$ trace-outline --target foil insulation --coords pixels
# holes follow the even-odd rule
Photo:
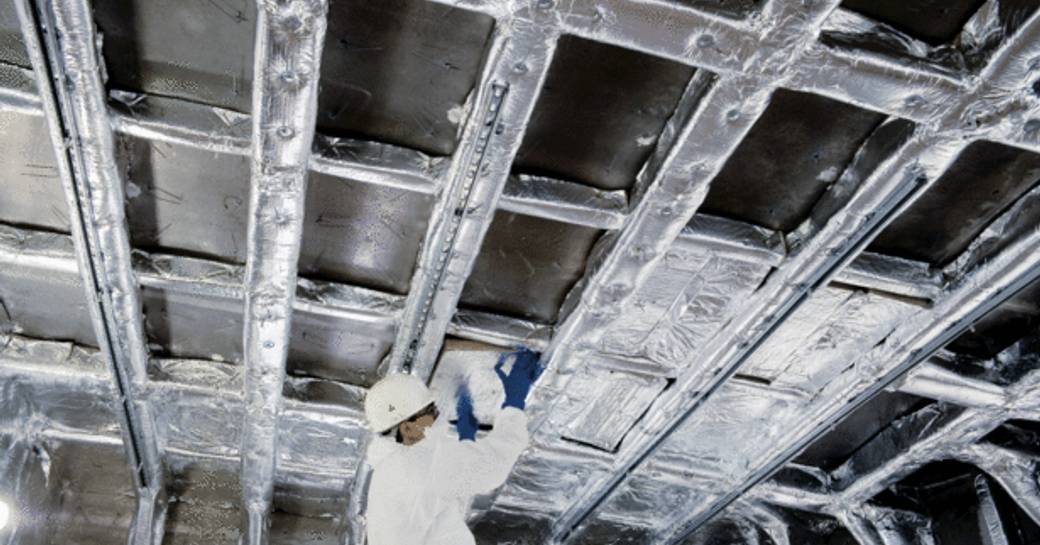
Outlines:
[[[1023,154],[1040,151],[1036,5],[1015,0],[987,0],[942,40],[902,27],[856,2],[573,0],[392,0],[385,4],[311,2],[177,5],[150,1],[90,5],[18,1],[57,18],[23,25],[31,60],[0,16],[0,159],[9,159],[0,211],[0,497],[14,493],[32,514],[0,542],[108,542],[121,532],[170,543],[362,543],[367,432],[359,409],[366,389],[388,370],[416,373],[435,386],[445,417],[453,417],[452,391],[465,381],[474,393],[480,422],[490,424],[502,396],[490,365],[498,348],[466,346],[450,336],[506,348],[522,344],[542,351],[549,367],[530,400],[533,441],[500,491],[474,501],[470,521],[480,542],[654,544],[858,542],[862,545],[934,545],[936,519],[880,505],[877,494],[933,461],[957,459],[985,472],[970,487],[983,543],[1009,544],[1001,493],[1040,524],[1035,459],[985,439],[1010,418],[1036,420],[1040,412],[1034,374],[1006,372],[1007,366],[1035,366],[1026,342],[983,361],[939,349],[975,323],[981,337],[991,333],[980,319],[1038,276],[1037,195],[1029,168],[1004,172],[999,199],[973,198],[992,182],[983,178],[964,191],[976,209],[953,215],[966,248],[937,261],[898,253],[891,240],[922,250],[900,222],[952,193],[944,184],[977,154],[1000,148]],[[589,132],[569,108],[552,73],[574,71],[574,52],[605,51],[613,79],[634,79],[609,52],[633,58],[647,90],[595,82],[622,96],[606,126]],[[745,151],[769,131],[782,131],[789,162],[821,166],[791,182],[775,205],[784,222],[740,216],[717,205],[720,193],[750,210],[765,198],[726,171],[760,162]],[[790,460],[869,402],[890,395],[915,410],[892,416],[834,467],[809,467]],[[62,188],[82,175],[64,161],[65,140],[85,168],[110,193],[104,205],[119,233],[92,246]],[[828,117],[843,129],[831,139],[798,142],[798,132],[771,117],[798,95],[833,105],[798,117]],[[132,351],[132,409],[121,408],[98,324],[118,333],[115,346]],[[167,498],[127,478],[137,445],[149,443]],[[567,138],[596,143],[589,176],[534,167],[533,148],[572,166],[583,160]],[[121,320],[98,314],[94,294],[125,302]],[[92,286],[88,270],[112,256],[112,277]],[[147,414],[143,437],[125,433],[135,408]],[[52,79],[71,67],[87,74],[67,89]],[[852,111],[865,132],[859,141],[839,112]],[[686,83],[671,89],[654,79],[659,68]],[[567,84],[597,106],[597,89]]]

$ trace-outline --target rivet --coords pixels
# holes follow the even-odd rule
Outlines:
[[[715,38],[709,34],[705,34],[698,37],[696,41],[696,45],[701,48],[707,48],[711,47],[715,45]]]
[[[281,137],[287,139],[294,137],[295,132],[293,128],[288,126],[282,126],[277,129],[277,134]]]

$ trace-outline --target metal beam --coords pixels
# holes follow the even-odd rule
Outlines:
[[[139,288],[133,272],[125,212],[124,185],[116,168],[115,143],[107,112],[98,36],[93,22],[91,5],[86,1],[15,0],[22,32],[31,61],[68,205],[77,259],[97,339],[109,364],[118,401],[123,441],[137,494],[137,507],[127,540],[130,545],[157,545],[163,539],[166,505],[163,462],[160,455],[151,410],[141,393],[147,382],[148,353],[144,336]]]
[[[447,183],[443,188],[429,225],[390,363],[390,369],[396,372],[409,372],[428,380],[465,283],[474,264],[484,236],[491,223],[543,83],[556,45],[557,33],[551,25],[515,24],[512,18],[496,26],[486,65],[480,77],[458,148],[453,156]],[[516,6],[535,21],[547,17],[539,2],[530,7]]]
[[[241,474],[243,510],[245,515],[244,544],[266,545],[277,460],[278,422],[283,407],[282,396],[303,227],[305,189],[316,120],[318,80],[326,27],[327,0],[293,0],[289,2],[258,1],[258,15],[254,59],[253,92],[252,163],[245,290],[245,323],[243,337],[246,371],[244,381],[244,412]]]

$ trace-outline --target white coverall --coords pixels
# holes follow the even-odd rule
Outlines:
[[[522,410],[506,406],[498,415],[492,431],[474,441],[460,441],[445,417],[440,418],[426,430],[424,439],[410,446],[397,443],[393,437],[376,436],[369,445],[367,460],[373,470],[368,497],[367,545],[472,545],[476,542],[465,521],[466,513],[474,495],[490,492],[504,482],[520,454],[528,445],[527,419]]]

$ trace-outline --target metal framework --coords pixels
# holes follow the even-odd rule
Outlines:
[[[991,383],[960,377],[937,365],[925,364],[914,370],[900,387],[900,391],[925,395],[941,401],[897,421],[856,452],[841,466],[824,477],[823,490],[811,490],[768,481],[749,492],[757,500],[789,508],[823,513],[841,519],[862,545],[905,543],[877,536],[877,507],[868,503],[879,493],[928,463],[946,460],[958,460],[972,464],[993,477],[1034,521],[1040,522],[1040,490],[1034,477],[1039,463],[1034,457],[984,442],[984,437],[1009,419],[1027,419],[1036,421],[1040,416],[1036,392],[1040,371],[1032,370],[1008,388],[996,387]],[[1024,357],[1028,357],[1036,342],[1035,338],[1029,338],[1008,349],[997,359],[1009,365]],[[997,531],[993,539],[1008,539]],[[989,498],[983,489],[982,500]],[[1001,527],[988,524],[990,530]]]
[[[48,126],[70,212],[77,259],[96,336],[110,366],[118,403],[123,439],[137,494],[137,508],[128,538],[130,545],[158,545],[163,539],[166,504],[165,475],[151,410],[142,393],[147,383],[148,351],[144,337],[138,286],[131,264],[131,253],[124,208],[124,184],[115,167],[113,136],[106,111],[106,95],[100,68],[96,34],[90,8],[86,1],[61,2],[20,0],[15,2],[40,93],[40,101]]]
[[[326,0],[296,0],[286,3],[260,1],[255,50],[252,144],[252,162],[246,271],[244,280],[246,317],[243,337],[246,372],[243,384],[245,411],[241,450],[243,501],[246,523],[244,544],[267,545],[277,458],[278,424],[281,413],[298,263],[303,232],[304,200],[311,146],[314,138],[320,60],[325,36],[327,4]]]
[[[959,280],[945,291],[923,266],[906,270],[914,282],[871,277],[869,261],[886,259],[861,251],[887,224],[925,192],[972,141],[987,140],[1040,153],[1038,106],[1021,96],[1036,74],[1026,63],[1039,52],[1040,14],[1035,13],[974,72],[957,72],[939,64],[897,62],[885,55],[820,42],[829,25],[852,17],[833,0],[807,2],[766,1],[756,17],[736,21],[673,3],[624,0],[433,0],[495,17],[496,25],[485,65],[470,101],[458,148],[450,160],[384,144],[318,137],[312,149],[327,4],[323,0],[259,1],[253,117],[172,99],[105,90],[90,7],[85,0],[17,0],[40,94],[18,88],[0,90],[1,106],[47,118],[73,215],[73,240],[100,345],[108,357],[121,399],[123,431],[140,503],[130,543],[158,543],[164,526],[163,468],[149,401],[162,386],[149,384],[137,284],[245,302],[245,431],[240,449],[247,544],[265,544],[275,471],[291,316],[294,310],[358,321],[380,321],[397,326],[388,370],[430,377],[447,333],[505,345],[522,342],[546,349],[549,369],[533,396],[536,443],[547,444],[559,433],[546,419],[569,382],[671,248],[678,244],[722,245],[735,252],[756,252],[710,232],[689,228],[714,179],[780,88],[816,93],[893,116],[868,141],[811,218],[787,238],[788,254],[757,256],[777,269],[656,402],[611,461],[612,471],[591,481],[552,527],[550,542],[567,543],[621,483],[741,369],[742,364],[808,300],[834,279],[935,301],[935,306],[859,359],[868,376],[842,393],[856,403],[821,406],[725,495],[662,532],[661,543],[679,543],[718,515],[747,511],[778,545],[785,545],[779,519],[744,495],[800,509],[811,505],[840,518],[863,544],[889,543],[875,533],[881,513],[858,509],[882,487],[934,457],[960,457],[999,477],[1027,472],[1034,462],[976,441],[1012,414],[1036,415],[1038,401],[1022,385],[1003,391],[919,363],[1040,273],[1040,236],[1033,232],[978,268],[970,255],[947,270]],[[632,49],[698,67],[630,196],[537,176],[515,176],[510,172],[560,38],[566,34]],[[134,270],[123,210],[123,184],[114,166],[113,132],[252,158],[248,262],[244,269],[176,257],[224,275],[217,283],[167,266]],[[308,171],[437,197],[407,298],[332,284],[316,297],[296,277]],[[565,307],[565,318],[551,335],[539,324],[455,308],[497,209],[612,231]],[[901,389],[971,407],[957,419],[967,432],[936,435],[939,446],[917,443],[928,455],[907,454],[836,492],[810,497],[808,492],[757,485],[860,403],[915,369]],[[351,482],[351,539],[362,539],[364,472],[359,443]],[[4,260],[29,260],[42,267],[69,267],[69,255],[50,251],[35,254],[9,253]],[[1029,514],[1038,518],[1037,492],[1004,484]],[[143,99],[170,115],[151,118],[133,109]],[[976,18],[994,17],[1001,1],[991,0]],[[141,255],[137,263],[156,264],[156,256]]]

